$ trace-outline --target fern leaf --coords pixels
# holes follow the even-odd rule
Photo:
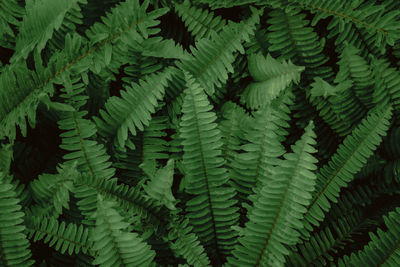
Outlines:
[[[316,137],[313,131],[313,124],[312,122],[306,127],[305,132],[299,141],[292,147],[293,153],[285,154],[284,159],[279,166],[273,169],[268,181],[264,183],[255,198],[252,208],[248,214],[249,221],[243,230],[243,236],[239,237],[239,243],[232,252],[233,257],[228,258],[228,266],[283,266],[285,261],[284,256],[290,254],[287,246],[294,245],[299,241],[300,234],[299,231],[302,227],[301,220],[311,199],[311,193],[314,189],[316,177],[314,172],[317,168],[316,164],[317,160],[310,154],[317,152],[313,146],[317,143],[314,139]]]
[[[235,202],[233,198],[235,194],[233,188],[226,187],[228,180],[227,170],[223,167],[224,161],[221,157],[221,134],[215,122],[216,118],[215,113],[211,112],[212,106],[210,105],[206,95],[202,89],[194,80],[191,75],[186,73],[187,87],[185,91],[185,97],[182,110],[183,113],[180,124],[180,135],[184,149],[183,163],[187,169],[185,180],[187,185],[186,190],[189,194],[195,195],[195,197],[188,201],[186,211],[191,224],[205,247],[218,255],[224,255],[228,254],[234,243],[235,234],[229,227],[236,224],[238,216],[234,207]]]
[[[105,201],[99,194],[98,199],[97,211],[94,216],[96,219],[96,226],[92,234],[93,248],[96,252],[96,258],[93,264],[98,264],[102,267],[111,266],[109,267],[120,266],[150,266],[155,256],[155,252],[151,250],[149,245],[148,245],[135,233],[125,231],[129,224],[123,221],[123,219],[115,209],[116,203],[111,201]]]
[[[15,34],[12,28],[12,25],[16,26],[20,26],[20,21],[19,19],[24,15],[25,11],[23,7],[19,5],[19,3],[13,0],[4,0],[1,2],[0,15],[0,40],[5,43],[7,35],[15,38]]]
[[[177,13],[182,19],[186,26],[188,31],[198,40],[205,38],[209,38],[212,32],[219,33],[226,25],[226,21],[219,16],[215,16],[213,12],[208,12],[207,10],[203,10],[190,5],[190,1],[186,0],[181,4],[175,5],[175,9]]]
[[[18,266],[23,267],[28,266],[32,266],[34,262],[31,258],[31,252],[29,248],[29,243],[24,232],[25,227],[23,223],[24,214],[21,210],[21,207],[14,191],[13,190],[13,186],[4,179],[5,175],[4,173],[0,172],[0,266]]]
[[[62,253],[63,254],[67,252],[70,255],[77,254],[81,251],[85,253],[93,253],[92,249],[92,245],[89,239],[89,228],[86,228],[82,225],[78,225],[71,223],[66,223],[65,221],[59,222],[56,218],[52,217],[48,218],[44,217],[28,216],[26,220],[27,229],[29,238],[36,242],[41,239],[45,243],[49,243],[49,246]]]
[[[154,175],[149,182],[145,185],[144,190],[151,198],[163,204],[171,210],[175,209],[174,202],[176,201],[172,193],[171,189],[173,180],[174,168],[174,159],[169,159],[165,167],[159,169]]]
[[[339,260],[338,266],[342,267],[345,266],[389,266],[398,266],[400,263],[400,242],[399,238],[400,232],[400,208],[396,208],[395,211],[389,213],[389,215],[384,217],[384,221],[388,231],[384,231],[379,228],[376,234],[370,233],[371,241],[362,250],[357,253],[352,253],[350,257],[346,256],[342,259]]]
[[[324,213],[330,209],[330,202],[335,202],[338,197],[341,187],[345,187],[353,178],[356,173],[361,169],[381,141],[389,126],[389,120],[391,116],[391,107],[389,106],[383,109],[373,110],[360,124],[351,134],[347,136],[329,162],[319,171],[316,190],[313,194],[313,197],[304,221],[306,227],[303,232],[308,238],[309,234],[308,231],[312,229],[310,224],[318,226],[320,221],[325,217]]]
[[[72,190],[74,180],[79,176],[78,172],[76,170],[76,163],[75,166],[70,166],[66,165],[58,167],[58,174],[53,175],[51,174],[44,174],[39,176],[37,180],[32,181],[30,185],[34,194],[34,200],[44,206],[48,205],[50,203],[52,204],[57,215],[62,213],[62,207],[69,209],[69,195]]]
[[[60,28],[67,13],[79,8],[78,4],[86,4],[88,0],[77,0],[67,1],[38,0],[34,1],[27,1],[26,6],[27,11],[23,18],[21,25],[19,28],[19,34],[16,41],[16,51],[11,60],[12,63],[21,59],[26,59],[29,53],[36,48],[36,50],[39,54],[42,51],[49,39],[51,39],[54,31]]]
[[[94,176],[104,179],[109,179],[114,175],[115,169],[110,167],[112,163],[108,161],[110,157],[106,153],[104,146],[91,139],[96,133],[96,127],[94,123],[89,120],[83,118],[87,112],[83,111],[75,112],[69,112],[69,113],[65,119],[59,121],[58,123],[61,130],[65,130],[65,132],[59,135],[62,139],[62,143],[60,147],[70,152],[62,157],[66,160],[66,161],[72,163],[77,160],[77,169],[83,172],[89,172]]]
[[[237,24],[229,23],[218,36],[212,32],[210,40],[204,38],[196,43],[196,48],[192,48],[192,55],[191,60],[186,60],[178,62],[177,66],[184,71],[189,72],[206,91],[209,96],[213,95],[215,91],[215,86],[220,87],[228,78],[228,72],[233,72],[233,64],[235,57],[232,52],[239,51],[244,54],[244,49],[241,43],[246,40],[248,40],[250,35],[252,35],[259,20],[260,11],[259,11],[253,9],[253,14],[247,21]]]
[[[121,97],[112,97],[105,103],[105,110],[101,110],[100,113],[103,120],[95,117],[95,121],[101,134],[105,136],[109,136],[113,138],[116,147],[124,148],[129,132],[133,135],[136,135],[137,129],[143,132],[144,126],[148,126],[151,119],[151,113],[154,113],[157,106],[157,100],[161,100],[164,95],[165,86],[167,85],[167,80],[170,79],[171,74],[169,69],[160,73],[151,75],[145,80],[141,80],[138,84],[132,83],[131,86],[124,88],[127,90],[121,92]]]
[[[364,28],[373,34],[374,40],[377,46],[386,46],[386,44],[393,46],[394,42],[400,38],[400,32],[398,28],[394,26],[400,22],[400,13],[397,9],[386,13],[382,5],[378,5],[371,2],[363,4],[363,1],[358,1],[346,2],[338,0],[322,0],[317,2],[310,0],[292,0],[296,5],[309,10],[316,15],[313,20],[312,25],[315,26],[318,21],[332,16],[336,19],[331,22],[328,28],[336,27],[340,30],[335,31],[336,35],[342,32],[345,24],[345,22],[354,24],[359,28]]]
[[[372,62],[373,70],[373,75],[375,78],[375,89],[373,93],[373,102],[377,105],[384,105],[390,103],[393,107],[395,121],[395,125],[400,123],[400,76],[399,70],[391,67],[389,62],[383,59],[379,59],[373,58]]]
[[[324,39],[320,39],[318,36],[309,25],[309,21],[305,19],[306,15],[299,12],[301,10],[294,10],[290,11],[281,9],[282,4],[279,4],[277,8],[268,13],[270,17],[267,21],[270,26],[268,27],[267,38],[269,45],[268,50],[274,57],[279,59],[290,60],[295,64],[305,67],[304,73],[305,77],[305,80],[310,80],[316,76],[318,76],[330,82],[333,76],[333,72],[331,68],[323,65],[330,59],[323,53],[325,43]]]
[[[116,178],[106,180],[94,177],[88,174],[84,174],[76,182],[73,193],[78,200],[77,204],[82,213],[85,217],[84,223],[91,226],[93,225],[92,215],[96,211],[98,194],[117,202],[119,207],[127,212],[131,216],[134,214],[139,216],[146,224],[152,225],[153,232],[163,232],[167,226],[168,214],[167,210],[158,205],[153,200],[144,197],[139,187],[133,187],[126,185],[118,185]]]
[[[289,61],[287,62],[283,61],[282,63],[277,61],[268,54],[266,58],[260,53],[258,54],[252,54],[249,59],[248,65],[250,74],[255,81],[247,87],[242,95],[242,101],[251,109],[259,109],[266,106],[274,99],[279,96],[281,92],[293,82],[297,84],[300,80],[300,74],[304,69],[304,67],[296,66]]]
[[[168,234],[168,237],[171,249],[178,255],[180,255],[185,258],[190,266],[201,267],[211,266],[210,261],[205,252],[204,247],[200,243],[197,236],[192,232],[193,227],[189,225],[189,221],[190,220],[186,219],[180,223],[179,218],[174,217],[170,225],[170,230]]]
[[[353,84],[354,93],[365,107],[370,108],[374,106],[372,99],[373,90],[372,86],[373,84],[372,73],[365,59],[358,55],[359,51],[354,47],[350,45],[347,45],[341,54],[339,64],[340,68],[339,72],[336,77],[335,82],[340,83],[347,80],[351,80]]]
[[[254,113],[254,121],[250,122],[248,127],[245,131],[243,138],[247,142],[240,147],[243,152],[237,155],[232,162],[232,168],[231,172],[232,182],[232,186],[236,188],[240,202],[248,202],[248,196],[252,194],[256,185],[265,182],[269,175],[267,171],[270,167],[277,165],[279,161],[277,159],[285,153],[284,147],[281,143],[288,133],[287,130],[289,127],[288,121],[290,119],[288,115],[290,111],[288,106],[293,103],[293,94],[288,91],[263,109]]]

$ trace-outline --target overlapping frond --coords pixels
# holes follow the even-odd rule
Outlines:
[[[387,230],[378,229],[377,234],[371,233],[370,234],[371,241],[360,251],[344,257],[343,259],[339,260],[338,266],[342,267],[347,266],[355,267],[358,266],[366,266],[370,267],[377,266],[383,266],[394,267],[400,265],[400,238],[399,240],[400,232],[400,208],[396,208],[395,211],[390,212],[384,219]]]
[[[68,34],[65,38],[65,48],[58,53],[53,54],[46,67],[41,66],[41,60],[39,55],[35,52],[35,71],[30,70],[21,62],[17,62],[4,69],[0,77],[0,86],[2,90],[0,96],[0,139],[6,136],[12,141],[15,137],[15,126],[19,126],[24,136],[26,132],[25,116],[33,128],[35,123],[36,108],[43,96],[51,95],[54,91],[53,84],[64,84],[67,88],[71,83],[71,79],[81,76],[86,77],[89,69],[97,74],[109,68],[114,70],[126,62],[126,51],[128,46],[142,41],[159,30],[153,27],[160,23],[156,19],[168,10],[164,8],[146,12],[149,2],[145,0],[142,6],[138,0],[129,0],[117,6],[103,19],[103,23],[97,22],[86,32],[88,39],[83,38],[78,33]]]
[[[329,29],[334,29],[334,33],[331,37],[342,33],[346,33],[345,26],[347,24],[353,24],[358,28],[366,29],[372,36],[377,46],[386,46],[386,44],[393,45],[395,41],[400,38],[400,30],[396,26],[400,21],[400,12],[397,10],[386,12],[383,5],[377,4],[371,1],[366,2],[360,1],[321,0],[316,1],[310,0],[288,0],[296,5],[300,5],[301,8],[307,9],[316,14],[312,23],[313,27],[319,20],[332,16],[333,19],[328,26]]]
[[[50,202],[53,207],[57,215],[62,213],[62,209],[64,208],[68,209],[69,207],[70,192],[73,188],[73,184],[74,180],[78,178],[79,174],[76,170],[76,166],[71,166],[65,165],[58,168],[58,174],[44,174],[40,176],[35,180],[30,183],[31,188],[33,192],[33,198],[35,201],[43,206],[47,206]]]
[[[223,29],[218,35],[213,32],[210,39],[203,38],[196,43],[196,48],[192,47],[191,51],[193,55],[190,60],[186,60],[182,61],[177,64],[182,70],[189,72],[210,96],[214,95],[215,87],[219,87],[227,81],[229,72],[233,73],[233,68],[232,64],[235,58],[233,52],[238,51],[244,54],[244,49],[242,45],[243,41],[249,40],[249,36],[252,35],[255,29],[255,25],[259,22],[260,11],[258,10],[252,9],[253,15],[245,21],[238,24],[230,23],[226,26]]]
[[[186,74],[187,86],[182,110],[183,114],[180,124],[180,135],[182,142],[184,152],[183,157],[183,164],[187,170],[186,175],[186,192],[196,196],[186,203],[186,211],[190,222],[203,244],[207,249],[220,256],[228,254],[234,245],[235,239],[235,233],[230,227],[236,224],[238,218],[237,209],[232,206],[236,203],[233,198],[235,194],[234,189],[227,186],[229,177],[226,170],[223,166],[224,160],[221,156],[221,133],[215,122],[216,118],[216,114],[210,111],[212,108],[203,89],[199,86],[189,74]]]
[[[270,104],[271,101],[279,96],[283,90],[287,88],[292,82],[299,83],[301,73],[304,69],[304,67],[294,65],[290,60],[287,62],[280,62],[273,58],[268,54],[266,58],[260,53],[258,54],[251,54],[248,60],[248,66],[250,74],[254,80],[245,90],[242,95],[242,101],[251,109],[259,109],[265,107]]]
[[[9,47],[11,46],[9,42],[9,37],[16,37],[12,27],[12,25],[17,26],[21,23],[19,19],[24,15],[25,11],[23,7],[15,0],[4,0],[1,2],[0,15],[0,42],[2,46]],[[12,38],[12,42],[16,39]]]
[[[289,254],[288,246],[294,245],[300,240],[300,235],[299,230],[303,227],[301,220],[312,197],[311,193],[314,189],[316,177],[314,172],[317,168],[316,163],[317,161],[312,154],[316,152],[316,148],[312,147],[316,144],[312,121],[306,128],[304,133],[300,140],[295,143],[292,147],[293,153],[288,153],[284,155],[284,159],[277,167],[273,168],[268,180],[264,183],[254,199],[253,206],[248,214],[249,220],[242,231],[242,236],[238,237],[239,243],[232,252],[233,257],[228,257],[228,266],[282,266],[285,262],[284,256]]]
[[[193,233],[193,226],[190,226],[188,218],[182,221],[177,217],[173,217],[173,220],[170,224],[170,229],[168,235],[169,244],[171,248],[176,254],[181,256],[186,259],[187,263],[191,266],[198,267],[202,267],[211,266],[210,261],[203,247],[198,239],[197,235]]]
[[[109,98],[105,105],[105,110],[100,110],[102,121],[98,118],[95,120],[101,134],[105,136],[110,136],[116,147],[124,148],[128,139],[128,132],[135,136],[138,130],[143,131],[145,126],[148,126],[151,119],[151,114],[154,113],[158,103],[164,96],[167,80],[171,77],[170,69],[167,69],[160,73],[149,75],[146,80],[142,80],[137,84],[132,82],[130,86],[125,87],[126,91],[121,91],[121,97],[113,97]],[[129,147],[133,148],[132,143]]]
[[[340,68],[335,80],[336,83],[341,83],[348,80],[352,81],[352,89],[359,100],[365,107],[369,109],[374,106],[372,97],[373,91],[373,84],[374,82],[371,70],[366,60],[358,55],[359,51],[358,49],[351,45],[347,45],[344,49],[340,56],[340,60],[338,64]]]
[[[144,187],[144,190],[147,194],[149,196],[156,201],[164,205],[172,210],[176,208],[174,205],[176,201],[172,194],[171,189],[173,181],[174,169],[174,159],[169,159],[166,166],[159,169],[150,180]]]
[[[254,120],[250,122],[242,137],[246,143],[240,146],[244,153],[237,154],[231,164],[232,168],[230,172],[232,186],[236,188],[240,202],[248,202],[248,196],[254,193],[254,189],[257,184],[265,182],[269,175],[268,171],[270,167],[278,165],[279,159],[286,151],[281,143],[285,138],[288,133],[289,123],[288,125],[290,111],[289,107],[293,102],[293,95],[289,90],[263,109],[254,113]]]
[[[13,62],[26,59],[30,52],[35,49],[39,54],[45,46],[49,39],[51,39],[54,31],[59,29],[63,23],[63,21],[68,12],[79,12],[80,9],[78,4],[83,4],[87,3],[87,0],[56,1],[51,0],[40,0],[36,1],[26,1],[26,12],[19,28],[19,33],[16,40],[16,50],[11,61]]]
[[[141,266],[145,267],[150,266],[155,256],[155,252],[139,237],[137,233],[129,232],[126,230],[129,224],[125,222],[121,216],[115,209],[117,203],[104,200],[99,194],[98,199],[97,211],[94,216],[96,219],[96,226],[92,233],[91,238],[93,241],[93,248],[96,252],[96,257],[93,264],[97,264],[103,267],[126,266]]]
[[[373,102],[378,105],[392,104],[393,108],[395,123],[396,125],[400,125],[400,73],[398,69],[390,67],[390,63],[384,59],[378,59],[374,58],[372,61],[373,71],[373,75],[375,79],[375,83],[373,95]]]
[[[331,67],[323,66],[329,59],[323,52],[325,41],[324,39],[320,39],[316,33],[311,27],[308,27],[309,21],[305,19],[306,15],[297,10],[288,11],[277,8],[268,13],[270,17],[267,21],[270,25],[268,28],[267,37],[269,44],[268,49],[273,56],[279,59],[291,60],[295,64],[305,67],[304,73],[306,78],[309,79],[312,77],[319,76],[329,81],[332,78],[333,74]]]
[[[346,186],[352,180],[354,176],[363,166],[380,143],[382,139],[389,127],[389,120],[392,114],[390,105],[379,109],[373,110],[368,115],[351,134],[347,136],[329,162],[319,170],[316,190],[313,194],[312,200],[305,217],[304,223],[306,227],[303,232],[306,238],[310,236],[308,231],[312,230],[311,224],[318,226],[325,216],[324,213],[328,211],[331,206],[330,202],[336,202],[341,188]]]

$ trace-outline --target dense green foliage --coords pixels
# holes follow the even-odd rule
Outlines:
[[[400,65],[400,2],[396,0],[61,0],[0,0],[0,266],[196,266],[250,266],[355,266],[400,266]]]

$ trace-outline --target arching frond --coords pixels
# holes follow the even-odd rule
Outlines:
[[[316,190],[313,194],[312,201],[309,207],[304,220],[305,226],[303,233],[308,238],[309,232],[312,228],[311,225],[318,226],[320,221],[325,217],[324,212],[328,212],[331,206],[329,202],[335,202],[342,187],[345,187],[352,180],[354,176],[363,166],[379,144],[389,127],[389,120],[392,114],[390,105],[384,108],[372,111],[359,125],[352,133],[345,138],[342,145],[340,145],[335,155],[333,155],[329,163],[324,166],[319,170]]]

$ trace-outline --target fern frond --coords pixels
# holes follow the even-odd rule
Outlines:
[[[202,267],[211,266],[210,261],[208,257],[205,252],[204,247],[200,243],[197,236],[193,232],[193,227],[189,225],[189,220],[185,219],[181,223],[178,217],[174,217],[172,222],[170,224],[170,230],[168,234],[169,243],[171,248],[176,254],[181,256],[186,259],[188,264],[195,267]]]
[[[81,251],[85,253],[94,253],[91,242],[89,239],[89,228],[87,228],[82,225],[78,225],[71,223],[67,223],[64,221],[59,222],[56,218],[52,217],[48,218],[44,217],[29,216],[25,218],[27,227],[28,237],[34,241],[43,240],[44,243],[49,243],[49,246],[62,253],[63,254],[67,253],[70,255],[77,254]]]
[[[170,69],[169,69],[157,74],[149,75],[146,80],[142,80],[137,84],[133,83],[125,88],[127,91],[121,91],[121,97],[113,97],[109,98],[105,105],[105,110],[100,110],[101,119],[94,118],[100,133],[104,136],[108,136],[112,138],[115,146],[117,147],[124,148],[128,137],[128,132],[136,136],[137,130],[144,131],[144,126],[148,126],[149,122],[151,119],[151,114],[155,112],[155,108],[159,104],[156,102],[164,97],[164,92],[167,81],[171,76]]]
[[[215,90],[215,86],[220,87],[228,78],[228,72],[233,72],[233,64],[235,57],[232,52],[238,51],[244,54],[244,49],[242,45],[243,41],[248,40],[250,35],[252,35],[255,29],[255,25],[259,22],[259,14],[262,13],[258,10],[252,9],[254,14],[246,21],[239,24],[230,23],[225,27],[223,29],[219,35],[212,33],[210,40],[204,38],[196,43],[196,48],[192,48],[191,51],[193,55],[190,60],[178,61],[177,66],[184,71],[189,72],[206,91],[209,96],[214,95]]]
[[[51,39],[54,31],[59,29],[63,23],[63,21],[68,12],[75,11],[79,8],[78,4],[86,4],[88,0],[57,1],[47,0],[42,0],[38,1],[27,1],[26,6],[26,13],[23,18],[16,41],[16,50],[10,62],[15,62],[19,60],[25,60],[30,52],[35,49],[39,53],[43,50],[49,39]]]
[[[312,228],[311,225],[318,226],[325,216],[323,212],[327,212],[331,207],[330,202],[336,202],[341,188],[346,186],[352,180],[354,176],[363,166],[376,148],[380,143],[382,139],[389,127],[389,120],[392,114],[390,105],[381,109],[373,110],[368,115],[351,134],[347,136],[339,147],[336,153],[326,165],[319,170],[316,190],[313,194],[312,201],[309,207],[304,220],[305,226],[303,233],[308,238],[309,232]]]
[[[150,266],[155,256],[155,252],[151,250],[149,245],[148,245],[135,233],[125,231],[129,224],[123,221],[123,219],[119,213],[115,210],[116,203],[111,201],[105,201],[99,194],[98,199],[97,211],[94,216],[96,219],[96,226],[92,232],[93,248],[96,252],[96,258],[93,264],[98,264],[103,267],[126,266]]]
[[[159,9],[145,13],[149,3],[147,0],[141,6],[138,0],[129,0],[114,8],[112,13],[103,18],[104,23],[96,23],[87,31],[88,41],[77,34],[67,35],[65,41],[65,48],[60,52],[53,55],[50,59],[47,68],[42,67],[40,56],[35,52],[35,62],[36,72],[30,70],[21,63],[13,64],[0,75],[0,87],[5,89],[1,91],[0,100],[0,138],[7,136],[12,141],[15,137],[15,126],[19,126],[24,136],[26,132],[25,116],[28,116],[28,121],[33,128],[35,121],[36,109],[41,97],[52,94],[54,90],[53,83],[69,85],[71,76],[86,75],[89,69],[97,74],[104,70],[110,65],[114,69],[125,63],[126,57],[126,48],[133,43],[136,43],[159,31],[153,27],[159,23],[156,19],[167,11],[167,9]]]
[[[18,266],[22,267],[31,266],[35,263],[31,258],[31,252],[29,248],[29,243],[24,232],[25,227],[23,223],[24,214],[22,211],[12,185],[5,180],[5,174],[0,171],[0,266]]]
[[[334,262],[334,255],[348,243],[353,241],[352,239],[354,235],[359,234],[363,229],[367,227],[370,222],[361,216],[361,212],[356,211],[354,214],[341,218],[334,222],[329,226],[320,231],[315,233],[311,236],[310,240],[300,245],[296,253],[289,255],[288,262],[288,266],[298,267],[321,266],[328,266],[330,262]]]
[[[10,48],[14,46],[13,44],[9,44],[15,42],[14,38],[11,43],[7,38],[16,36],[12,28],[12,25],[19,27],[21,23],[19,19],[25,14],[25,10],[17,1],[13,0],[4,0],[1,2],[0,13],[0,40],[1,46],[8,47]]]
[[[279,59],[290,60],[295,64],[305,67],[304,73],[307,81],[312,77],[318,76],[329,81],[332,79],[333,75],[332,68],[323,65],[330,59],[323,53],[325,42],[324,38],[320,40],[318,36],[309,25],[309,21],[305,19],[306,14],[301,14],[299,10],[290,12],[277,8],[268,13],[270,17],[267,21],[270,25],[268,28],[267,37],[269,43],[268,50],[274,57]]]
[[[243,236],[239,237],[239,243],[232,252],[233,257],[228,257],[228,266],[283,266],[285,260],[284,256],[290,254],[287,246],[294,245],[299,241],[300,234],[299,231],[302,227],[301,220],[311,199],[311,194],[315,185],[316,176],[314,172],[317,168],[316,164],[317,160],[310,154],[317,152],[313,146],[317,143],[314,139],[316,137],[313,131],[313,123],[311,122],[306,128],[302,137],[292,147],[293,153],[288,153],[284,155],[285,159],[276,167],[271,170],[272,174],[269,176],[269,180],[264,183],[254,199],[253,206],[248,214],[249,221],[246,225],[242,232]]]
[[[290,111],[289,107],[293,102],[293,95],[290,91],[286,91],[280,98],[274,100],[271,104],[260,110],[254,113],[254,120],[249,123],[248,127],[245,131],[243,139],[247,142],[240,147],[244,152],[237,155],[232,162],[232,168],[230,174],[232,178],[232,185],[237,191],[240,202],[248,202],[248,196],[252,194],[256,185],[265,182],[269,176],[268,170],[279,163],[277,159],[285,153],[285,149],[281,143],[288,133],[289,123],[288,125]]]
[[[158,205],[152,200],[144,197],[139,187],[133,187],[126,185],[118,185],[116,178],[106,180],[94,177],[88,174],[85,174],[76,182],[73,193],[78,200],[77,204],[82,213],[86,217],[85,224],[90,225],[94,222],[90,218],[96,210],[97,200],[97,195],[99,194],[118,203],[119,207],[131,216],[134,214],[139,216],[141,220],[147,224],[152,225],[153,231],[158,232],[163,232],[167,226],[168,214],[167,210]]]
[[[198,40],[205,38],[209,38],[212,32],[220,33],[226,25],[226,21],[219,16],[215,16],[213,12],[209,12],[191,5],[189,1],[185,0],[182,4],[175,5],[175,9],[177,13],[182,19],[186,26],[188,31]]]
[[[371,65],[373,66],[372,72],[375,79],[375,83],[373,95],[373,102],[378,105],[384,105],[390,103],[393,107],[394,114],[395,124],[400,125],[400,73],[398,69],[390,67],[390,63],[384,59],[379,59],[373,58]]]
[[[241,139],[245,131],[244,130],[248,126],[247,121],[250,121],[250,116],[246,114],[244,109],[236,104],[232,102],[226,102],[221,109],[224,120],[220,121],[219,128],[222,134],[222,139],[223,145],[221,149],[222,151],[222,156],[226,161],[226,167],[232,167],[231,165],[234,160],[242,142]]]
[[[107,161],[111,158],[107,154],[103,145],[98,143],[92,139],[96,133],[96,127],[94,123],[89,120],[82,118],[88,113],[85,111],[74,112],[69,112],[69,113],[65,119],[63,119],[58,122],[60,129],[66,131],[59,135],[62,139],[61,148],[70,152],[62,157],[66,160],[66,161],[72,163],[77,160],[77,170],[84,172],[89,172],[94,176],[104,179],[109,179],[115,174],[115,168],[110,168],[111,162]]]
[[[233,198],[235,194],[233,188],[226,187],[228,180],[227,170],[223,167],[224,161],[221,157],[221,134],[215,122],[216,116],[214,112],[210,111],[212,108],[203,89],[195,82],[191,75],[186,73],[187,87],[185,91],[185,97],[182,110],[183,113],[180,124],[180,134],[184,150],[183,163],[187,169],[185,180],[187,185],[186,190],[189,194],[196,196],[186,203],[186,211],[190,222],[206,249],[211,250],[218,255],[225,255],[229,253],[234,244],[235,233],[229,228],[237,223],[238,215],[234,206],[235,202]]]
[[[340,67],[339,71],[335,79],[335,83],[340,83],[348,80],[352,81],[354,93],[364,106],[369,109],[374,106],[372,99],[373,90],[373,78],[371,70],[366,60],[358,55],[359,51],[358,49],[351,45],[347,45],[344,49],[340,56],[340,60],[338,63]]]
[[[386,44],[393,46],[394,42],[400,38],[400,32],[398,28],[394,26],[400,22],[400,13],[396,10],[385,12],[384,6],[375,4],[372,2],[363,3],[362,1],[358,1],[346,2],[338,0],[321,0],[317,2],[310,0],[288,0],[303,8],[308,10],[316,14],[312,22],[313,27],[320,20],[332,16],[334,19],[327,28],[339,28],[334,32],[338,34],[344,30],[344,24],[349,23],[353,24],[358,28],[364,28],[373,35],[375,42],[377,46],[386,46]]]
[[[164,205],[171,210],[175,209],[174,202],[177,202],[172,194],[171,189],[173,180],[174,170],[174,159],[169,159],[165,167],[160,168],[154,175],[151,179],[144,187],[144,191],[153,199]]]
[[[366,266],[370,267],[375,266],[398,266],[400,263],[400,238],[399,240],[400,232],[400,208],[396,208],[395,211],[391,212],[383,218],[388,231],[384,231],[379,228],[376,234],[370,233],[371,241],[362,250],[357,253],[352,253],[350,257],[346,256],[338,261],[338,266],[342,267],[345,266]]]
[[[79,173],[76,170],[76,164],[73,166],[64,165],[57,168],[59,174],[44,174],[40,176],[35,180],[30,183],[31,188],[34,194],[33,197],[35,201],[43,206],[45,206],[51,203],[57,215],[62,213],[62,207],[69,209],[69,197],[70,193],[73,189],[73,183],[76,178],[79,177]]]
[[[282,91],[292,83],[299,83],[300,79],[300,74],[305,68],[301,66],[297,66],[288,61],[279,62],[273,58],[268,54],[266,58],[260,53],[250,55],[248,62],[249,71],[255,82],[251,83],[245,90],[242,95],[242,101],[251,109],[259,109],[269,105],[271,101],[280,95]]]

